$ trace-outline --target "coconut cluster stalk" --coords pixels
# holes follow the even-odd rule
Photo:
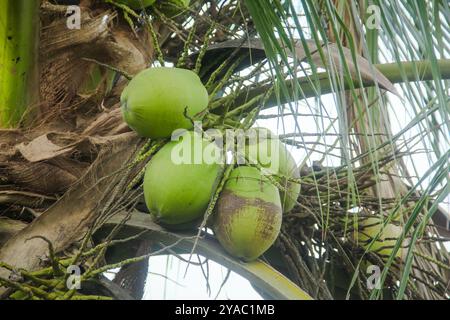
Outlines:
[[[38,97],[38,52],[39,30],[39,1],[17,0],[4,0],[2,3],[2,9],[0,12],[0,128],[13,128],[18,126],[23,119],[26,112],[29,107],[36,104]]]

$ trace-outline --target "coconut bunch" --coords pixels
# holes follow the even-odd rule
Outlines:
[[[405,212],[395,217],[378,216],[377,198],[371,198],[367,192],[376,182],[370,166],[360,166],[352,169],[362,200],[358,211],[349,214],[348,209],[353,203],[337,190],[347,190],[349,182],[347,168],[303,168],[299,170],[284,144],[267,128],[252,128],[256,138],[244,140],[243,147],[233,154],[233,161],[225,162],[226,154],[218,145],[214,129],[249,129],[255,122],[244,117],[243,122],[217,121],[216,115],[207,112],[211,105],[208,92],[195,72],[184,69],[155,67],[143,71],[132,79],[122,93],[121,108],[125,122],[140,135],[154,141],[162,141],[161,147],[152,157],[145,168],[143,186],[146,206],[156,222],[165,228],[175,231],[207,227],[213,230],[215,237],[229,254],[244,261],[252,261],[264,254],[264,259],[309,292],[317,292],[316,297],[329,299],[347,294],[339,291],[348,289],[352,280],[348,275],[357,272],[356,287],[349,293],[355,297],[368,297],[366,272],[371,265],[381,268],[392,259],[386,282],[388,286],[387,297],[395,292],[409,245],[409,235],[404,233],[404,222],[409,213]],[[415,281],[433,281],[442,276],[439,269],[432,275],[426,275],[416,269]],[[389,164],[400,155],[390,152],[379,161],[382,167]],[[335,286],[334,278],[342,278],[341,287],[329,287],[319,279],[324,278]],[[383,212],[394,211],[395,202],[389,206],[384,205]],[[196,121],[203,121],[203,128],[195,127]],[[302,180],[302,197],[298,196]],[[323,212],[329,212],[328,218],[324,219]],[[428,263],[425,257],[421,263]],[[412,296],[418,294],[407,291]],[[396,249],[398,240],[401,246]]]
[[[213,141],[212,137],[194,129],[194,121],[205,120],[209,126],[208,130],[219,130],[224,128],[214,126],[214,117],[210,118],[204,115],[209,102],[208,92],[197,75],[190,70],[177,68],[157,67],[144,70],[133,78],[123,92],[121,98],[121,108],[124,120],[129,126],[141,136],[154,140],[172,139],[161,148],[152,158],[146,167],[143,185],[145,200],[148,209],[158,223],[170,229],[182,229],[193,228],[206,224],[214,230],[215,235],[226,251],[238,258],[249,261],[257,258],[273,245],[280,231],[283,212],[289,212],[294,206],[300,191],[300,185],[289,180],[298,178],[299,174],[295,161],[282,143],[268,130],[260,127],[252,131],[255,139],[247,139],[242,147],[234,155],[235,161],[230,164],[225,163],[226,152]]]
[[[392,254],[398,239],[402,236],[403,226],[400,220],[386,221],[374,214],[377,210],[373,207],[370,214],[349,216],[344,215],[342,196],[330,190],[345,188],[346,178],[345,167],[331,173],[315,172],[306,174],[301,180],[305,182],[304,199],[317,196],[315,186],[319,185],[320,193],[335,198],[336,208],[334,208],[330,226],[323,226],[321,213],[300,215],[298,211],[292,212],[300,192],[300,173],[286,147],[275,135],[265,128],[254,128],[256,139],[246,140],[242,149],[234,155],[238,164],[226,165],[224,151],[217,146],[213,138],[201,130],[194,130],[194,122],[202,120],[207,124],[202,130],[225,128],[216,124],[214,116],[205,112],[209,103],[207,92],[198,76],[192,71],[176,68],[150,68],[135,76],[122,93],[121,103],[123,116],[128,125],[140,135],[147,138],[166,141],[172,136],[172,140],[166,144],[155,154],[146,167],[143,186],[147,208],[159,224],[172,230],[193,229],[206,226],[211,228],[224,249],[232,255],[245,261],[254,260],[267,251],[278,238],[277,250],[298,250],[295,239],[302,239],[307,243],[318,240],[314,230],[317,226],[343,240],[337,244],[348,249],[348,254],[362,258],[361,270],[374,263],[385,263]],[[373,186],[373,173],[363,166],[355,171],[361,192]],[[405,239],[394,255],[394,263],[399,271],[409,242]],[[316,203],[304,203],[304,207],[311,208],[324,206],[318,199]],[[396,157],[390,154],[381,163],[386,165]],[[282,231],[283,212],[288,219]],[[323,191],[321,180],[329,187]],[[315,249],[308,248],[308,252],[313,256]],[[395,272],[390,275],[393,282],[396,277]],[[361,261],[356,260],[354,264],[359,265]],[[308,261],[312,257],[303,257]],[[297,232],[304,232],[300,237]],[[331,245],[328,250],[334,250]]]

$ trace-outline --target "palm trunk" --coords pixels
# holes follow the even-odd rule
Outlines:
[[[26,115],[27,110],[36,106],[39,98],[38,83],[38,53],[39,29],[39,7],[40,1],[18,0],[4,0],[2,3],[2,9],[0,12],[0,128],[12,128],[17,127]]]

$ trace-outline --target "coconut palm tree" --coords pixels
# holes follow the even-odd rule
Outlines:
[[[56,1],[4,0],[0,20],[0,186],[0,297],[19,299],[125,299],[142,297],[149,257],[164,254],[200,254],[246,277],[263,297],[283,299],[449,299],[450,261],[445,242],[450,239],[449,222],[450,42],[450,8],[445,1],[312,0],[193,0],[188,3],[170,0],[143,1],[105,0]],[[236,129],[270,125],[296,156],[300,177],[283,177],[290,183],[302,186],[294,208],[283,216],[281,231],[274,245],[257,261],[245,263],[227,254],[205,228],[207,218],[212,215],[231,165],[227,165],[197,231],[173,232],[158,225],[147,212],[142,197],[142,176],[147,162],[168,140],[141,138],[124,123],[120,110],[120,94],[131,78],[143,69],[158,66],[176,66],[197,72],[211,97],[202,124],[204,128]],[[107,270],[121,268],[113,282],[102,276]],[[80,277],[73,278],[72,271],[82,270]],[[80,280],[82,289],[71,285]],[[380,272],[374,279],[370,270]]]

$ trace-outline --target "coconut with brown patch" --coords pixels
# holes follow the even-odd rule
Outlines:
[[[251,261],[256,259],[266,251],[275,241],[280,231],[282,219],[282,213],[280,197],[278,189],[254,167],[243,166],[237,168],[232,171],[225,185],[217,204],[216,211],[213,220],[213,229],[216,237],[227,252],[236,257],[247,261]]]

